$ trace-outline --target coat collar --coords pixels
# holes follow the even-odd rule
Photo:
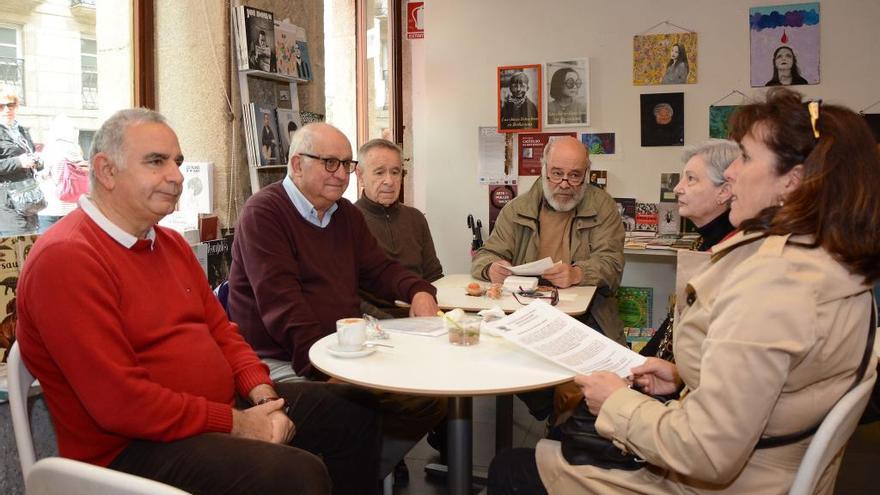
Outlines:
[[[525,196],[525,201],[522,208],[517,213],[516,222],[525,225],[533,226],[538,222],[541,206],[544,200],[543,188],[542,184],[543,178],[539,178],[532,186]],[[592,188],[594,188],[586,183],[581,186],[586,188],[584,196],[575,209],[575,218],[588,217],[595,217],[598,213],[591,198],[594,192]]]

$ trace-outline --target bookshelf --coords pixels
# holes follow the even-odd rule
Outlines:
[[[301,60],[310,65],[304,30],[286,21],[275,21],[272,13],[243,5],[231,7],[230,21],[233,38],[230,49],[233,66],[237,68],[237,76],[241,105],[241,118],[246,149],[251,193],[259,191],[263,186],[282,179],[286,173],[288,152],[291,134],[303,125],[299,104],[297,85],[310,82],[307,78],[298,77],[300,66]],[[299,59],[301,51],[305,56]]]

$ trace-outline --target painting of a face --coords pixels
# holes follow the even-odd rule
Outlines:
[[[673,61],[677,61],[679,57],[679,49],[678,45],[673,45],[671,52],[670,57]]]
[[[779,50],[774,59],[774,64],[777,69],[784,70],[788,70],[792,68],[794,61],[794,56],[792,50],[787,48],[783,48]]]
[[[672,107],[667,104],[661,104],[656,107],[654,112],[655,116],[656,123],[660,125],[667,125],[672,121],[673,113]]]
[[[517,78],[512,81],[510,85],[510,90],[512,95],[517,98],[521,98],[525,96],[525,95],[528,90],[528,83],[521,78]]]

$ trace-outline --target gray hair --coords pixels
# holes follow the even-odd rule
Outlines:
[[[720,186],[725,183],[725,179],[723,175],[726,169],[741,153],[740,149],[737,143],[733,141],[724,139],[710,139],[702,143],[686,147],[682,155],[682,162],[687,163],[693,156],[699,156],[704,160],[709,178],[715,186]]]
[[[358,159],[361,160],[373,149],[384,149],[397,152],[402,157],[402,149],[396,144],[386,139],[381,138],[377,138],[369,141],[362,145],[358,150]]]
[[[156,111],[145,108],[131,108],[117,111],[103,123],[96,133],[91,147],[90,156],[93,161],[96,154],[103,153],[108,156],[118,168],[125,168],[125,133],[129,127],[144,123],[156,123],[168,126],[166,118]],[[89,176],[91,188],[94,190],[96,184],[95,167],[91,166]]]

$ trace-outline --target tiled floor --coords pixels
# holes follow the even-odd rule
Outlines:
[[[838,478],[835,495],[864,495],[877,493],[876,482],[876,471],[880,465],[880,422],[869,425],[861,426],[856,432],[847,449]],[[494,454],[494,425],[495,403],[492,397],[474,398],[474,448],[473,453],[475,473],[486,472]],[[394,495],[445,495],[447,491],[442,481],[435,481],[425,477],[424,467],[427,463],[437,462],[438,454],[423,440],[407,455],[406,460],[410,473],[410,481],[407,487],[394,488]],[[544,424],[533,419],[521,401],[514,399],[514,447],[533,447],[544,434]],[[484,486],[474,484],[473,494],[485,493]]]

